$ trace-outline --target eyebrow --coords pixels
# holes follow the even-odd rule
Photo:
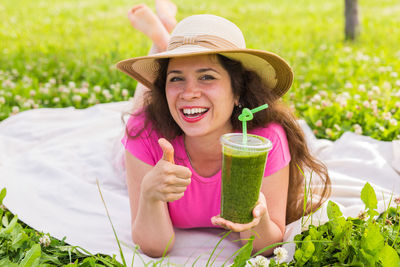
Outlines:
[[[218,71],[213,68],[203,68],[196,70],[196,73],[201,73],[209,71],[213,71],[217,73],[219,73]],[[172,70],[168,72],[167,75],[168,76],[170,74],[174,73],[178,74],[182,74],[182,71],[178,70]]]

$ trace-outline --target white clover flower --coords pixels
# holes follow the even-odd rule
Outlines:
[[[347,119],[351,119],[353,116],[353,112],[349,111],[347,111],[346,115],[345,115]]]
[[[358,94],[356,94],[352,97],[357,100],[361,98],[362,97]]]
[[[6,101],[4,97],[0,97],[0,104],[5,104],[6,102]]]
[[[333,132],[331,128],[327,128],[326,127],[325,132],[328,136],[330,136],[334,133]]]
[[[328,93],[326,91],[322,90],[318,93],[323,97],[327,97],[328,95]]]
[[[101,91],[101,87],[97,85],[95,86],[94,86],[93,90],[97,93],[99,93]]]
[[[259,255],[254,258],[252,258],[246,262],[246,263],[245,267],[268,267],[269,265],[269,260],[265,257]]]
[[[2,85],[3,87],[12,89],[15,88],[15,83],[9,79],[8,79],[4,81],[3,81]]]
[[[400,197],[396,197],[394,200],[395,204],[400,205]]]
[[[400,87],[400,80],[396,80],[395,85]]]
[[[32,105],[33,110],[34,109],[35,109],[39,108],[39,104],[35,103]]]
[[[129,92],[127,89],[123,89],[121,95],[122,93],[123,98],[124,97],[128,96]]]
[[[71,88],[71,89],[76,87],[76,86],[75,82],[71,81],[68,83],[68,87]]]
[[[355,131],[355,133],[361,135],[363,131],[361,126],[359,124],[355,124],[354,126],[353,124],[353,127]]]
[[[353,84],[350,82],[346,82],[344,86],[346,89],[350,89],[353,88]]]
[[[343,47],[343,51],[347,53],[350,53],[352,50],[352,48],[348,46],[344,46],[346,47]]]
[[[53,85],[56,84],[56,79],[55,78],[51,78],[49,81],[49,83]]]
[[[81,85],[81,87],[86,88],[90,87],[89,86],[89,83],[87,82],[82,82]]]
[[[315,105],[315,109],[318,110],[322,109],[321,108],[321,106],[319,105]]]
[[[394,126],[397,126],[398,122],[395,118],[391,118],[389,121],[390,124]]]
[[[89,92],[87,87],[84,87],[82,88],[78,91],[82,94],[88,94],[88,92]]]
[[[378,57],[374,57],[373,59],[374,63],[380,63],[381,59]]]
[[[370,102],[367,100],[366,99],[363,103],[363,105],[365,108],[369,108],[370,106]]]
[[[372,86],[371,90],[373,90],[371,91],[377,94],[380,94],[381,92],[380,88],[377,86]]]
[[[45,95],[49,94],[49,88],[45,87],[40,87],[39,90],[39,92]]]
[[[338,131],[341,131],[341,128],[338,124],[334,124],[334,128]]]
[[[320,102],[321,100],[321,96],[318,94],[316,94],[311,98],[311,102]]]
[[[32,97],[36,95],[36,91],[34,90],[30,90],[30,92],[29,93],[31,97],[32,95]]]
[[[58,97],[54,97],[52,101],[54,103],[59,103],[60,102],[60,98]]]
[[[20,109],[19,108],[18,106],[13,106],[12,109],[12,113],[14,114],[18,113]]]
[[[288,253],[287,250],[281,247],[279,247],[274,249],[275,260],[280,263],[284,262],[288,257]]]
[[[392,118],[392,114],[390,112],[386,112],[382,114],[384,119],[388,121]]]
[[[318,127],[321,127],[322,126],[322,122],[323,121],[319,120],[314,124]]]
[[[331,102],[326,100],[322,100],[321,103],[322,107],[326,107],[331,106]]]
[[[390,83],[386,81],[385,81],[382,86],[385,90],[391,90],[392,88],[392,87],[391,83]]]
[[[396,109],[397,108],[400,108],[400,101],[397,101],[395,104]]]
[[[72,98],[73,101],[75,102],[79,102],[83,99],[82,98],[80,95],[74,95]]]
[[[360,84],[358,87],[358,90],[362,92],[365,92],[366,90],[366,86],[364,84]]]
[[[23,98],[19,95],[15,95],[14,99],[16,100],[14,101],[19,101]]]
[[[49,236],[47,235],[43,235],[43,236],[39,238],[39,243],[44,247],[46,247],[50,245],[51,241]]]
[[[379,129],[382,133],[383,132],[385,131],[385,128],[382,126],[380,126]]]

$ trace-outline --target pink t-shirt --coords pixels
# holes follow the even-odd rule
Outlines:
[[[170,142],[174,148],[174,159],[176,164],[188,167],[192,173],[191,182],[181,199],[168,203],[169,211],[172,223],[176,228],[218,227],[211,224],[211,217],[220,214],[221,188],[221,170],[211,177],[202,177],[193,169],[186,153],[183,136],[179,136]],[[283,128],[278,123],[271,123],[263,128],[259,128],[249,131],[250,133],[262,136],[267,138],[273,143],[273,149],[269,152],[264,175],[266,177],[285,167],[291,160],[286,134]],[[162,158],[163,153],[158,143],[158,139],[162,137],[160,134],[151,128],[150,123],[137,138],[132,139],[125,136],[122,140],[123,146],[133,155],[142,161],[153,166]],[[127,124],[130,133],[133,134],[144,128],[144,114],[135,117],[131,116]]]

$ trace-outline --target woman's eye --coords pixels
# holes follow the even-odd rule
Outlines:
[[[203,77],[202,75],[200,79],[203,80],[211,80],[216,79],[211,75],[203,75]]]
[[[180,81],[183,79],[179,77],[173,77],[168,80],[171,82],[175,82]]]

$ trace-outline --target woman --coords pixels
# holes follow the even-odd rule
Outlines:
[[[197,15],[186,18],[177,24],[171,35],[166,51],[143,57],[128,59],[118,63],[117,68],[126,73],[150,89],[144,95],[143,107],[132,115],[127,124],[127,134],[123,140],[126,151],[127,182],[130,199],[132,222],[132,239],[146,255],[160,257],[168,245],[169,251],[174,245],[174,228],[219,227],[239,232],[242,239],[258,234],[253,244],[255,251],[282,240],[286,224],[303,216],[303,201],[304,179],[300,170],[313,171],[321,181],[318,194],[319,198],[316,203],[308,204],[306,213],[318,207],[329,194],[330,181],[325,166],[312,157],[308,151],[302,131],[291,112],[279,102],[280,97],[290,88],[293,77],[291,69],[285,61],[275,54],[265,51],[246,49],[243,36],[239,28],[231,22],[223,18],[211,15]],[[228,221],[220,217],[220,195],[222,159],[220,137],[225,133],[241,131],[241,122],[237,119],[243,107],[252,109],[266,103],[270,105],[268,109],[258,112],[248,124],[248,132],[263,136],[272,141],[273,147],[269,154],[258,202],[253,211],[254,220],[247,224],[239,224]],[[263,253],[270,256],[272,249]]]

